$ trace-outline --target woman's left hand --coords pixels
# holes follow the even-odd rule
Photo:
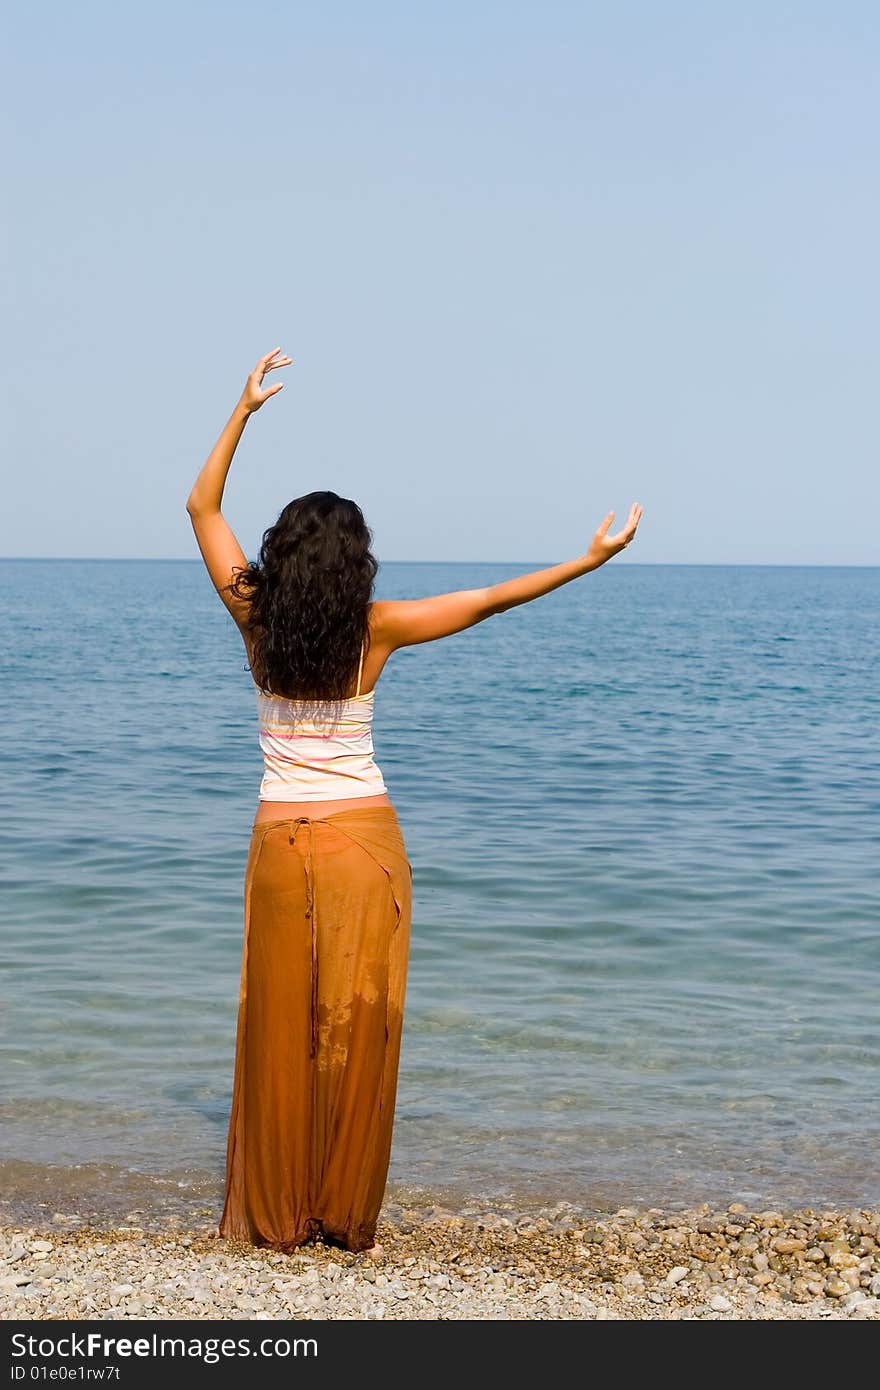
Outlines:
[[[625,526],[613,536],[608,534],[614,515],[613,511],[606,516],[594,535],[588,554],[592,568],[597,568],[627,547],[634,538],[643,513],[643,507],[633,502]]]
[[[262,389],[263,378],[271,370],[292,364],[292,357],[278,355],[281,351],[280,347],[263,356],[248,377],[241,398],[240,403],[248,414],[254,413],[271,397],[283,389],[283,381],[265,390]]]

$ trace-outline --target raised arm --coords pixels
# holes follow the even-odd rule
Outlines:
[[[268,371],[291,364],[291,357],[281,357],[279,348],[263,356],[248,377],[240,398],[191,489],[186,506],[200,551],[211,579],[221,599],[241,629],[247,620],[247,605],[233,595],[229,587],[237,571],[247,568],[247,560],[236,537],[220,510],[228,472],[248,419],[268,399],[282,389],[282,382],[264,390],[261,382]]]
[[[625,526],[613,536],[608,534],[615,513],[609,513],[596,531],[588,551],[580,557],[483,588],[455,591],[422,599],[377,601],[373,606],[373,641],[389,649],[432,641],[466,629],[489,617],[533,600],[599,567],[628,546],[634,537],[642,514],[642,507],[633,503]]]

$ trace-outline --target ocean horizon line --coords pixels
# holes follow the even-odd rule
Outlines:
[[[626,568],[777,569],[838,569],[871,570],[880,568],[880,564],[826,561],[763,562],[759,561],[642,561],[626,560]],[[203,565],[202,557],[106,556],[60,556],[0,555],[0,563],[159,563]],[[461,559],[402,559],[380,560],[380,565],[436,566],[487,565],[549,566],[561,562],[557,559]]]

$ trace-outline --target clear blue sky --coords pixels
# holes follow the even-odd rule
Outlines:
[[[289,497],[327,486],[360,501],[382,559],[557,560],[580,552],[606,509],[645,505],[641,535],[623,562],[877,563],[878,208],[880,10],[867,0],[565,3],[461,3],[67,4],[15,5],[4,21],[5,332],[2,336],[4,495],[0,518],[0,555],[195,557],[184,499],[258,355],[279,344],[295,358],[283,392],[249,423],[227,489],[225,510],[248,555]]]

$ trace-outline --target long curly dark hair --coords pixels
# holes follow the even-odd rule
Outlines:
[[[250,604],[247,627],[253,638],[252,673],[256,684],[267,693],[320,705],[338,704],[353,692],[363,643],[369,645],[368,615],[378,564],[370,549],[372,536],[359,505],[330,491],[316,491],[290,501],[282,510],[276,522],[264,532],[259,557],[236,575],[230,591]]]

